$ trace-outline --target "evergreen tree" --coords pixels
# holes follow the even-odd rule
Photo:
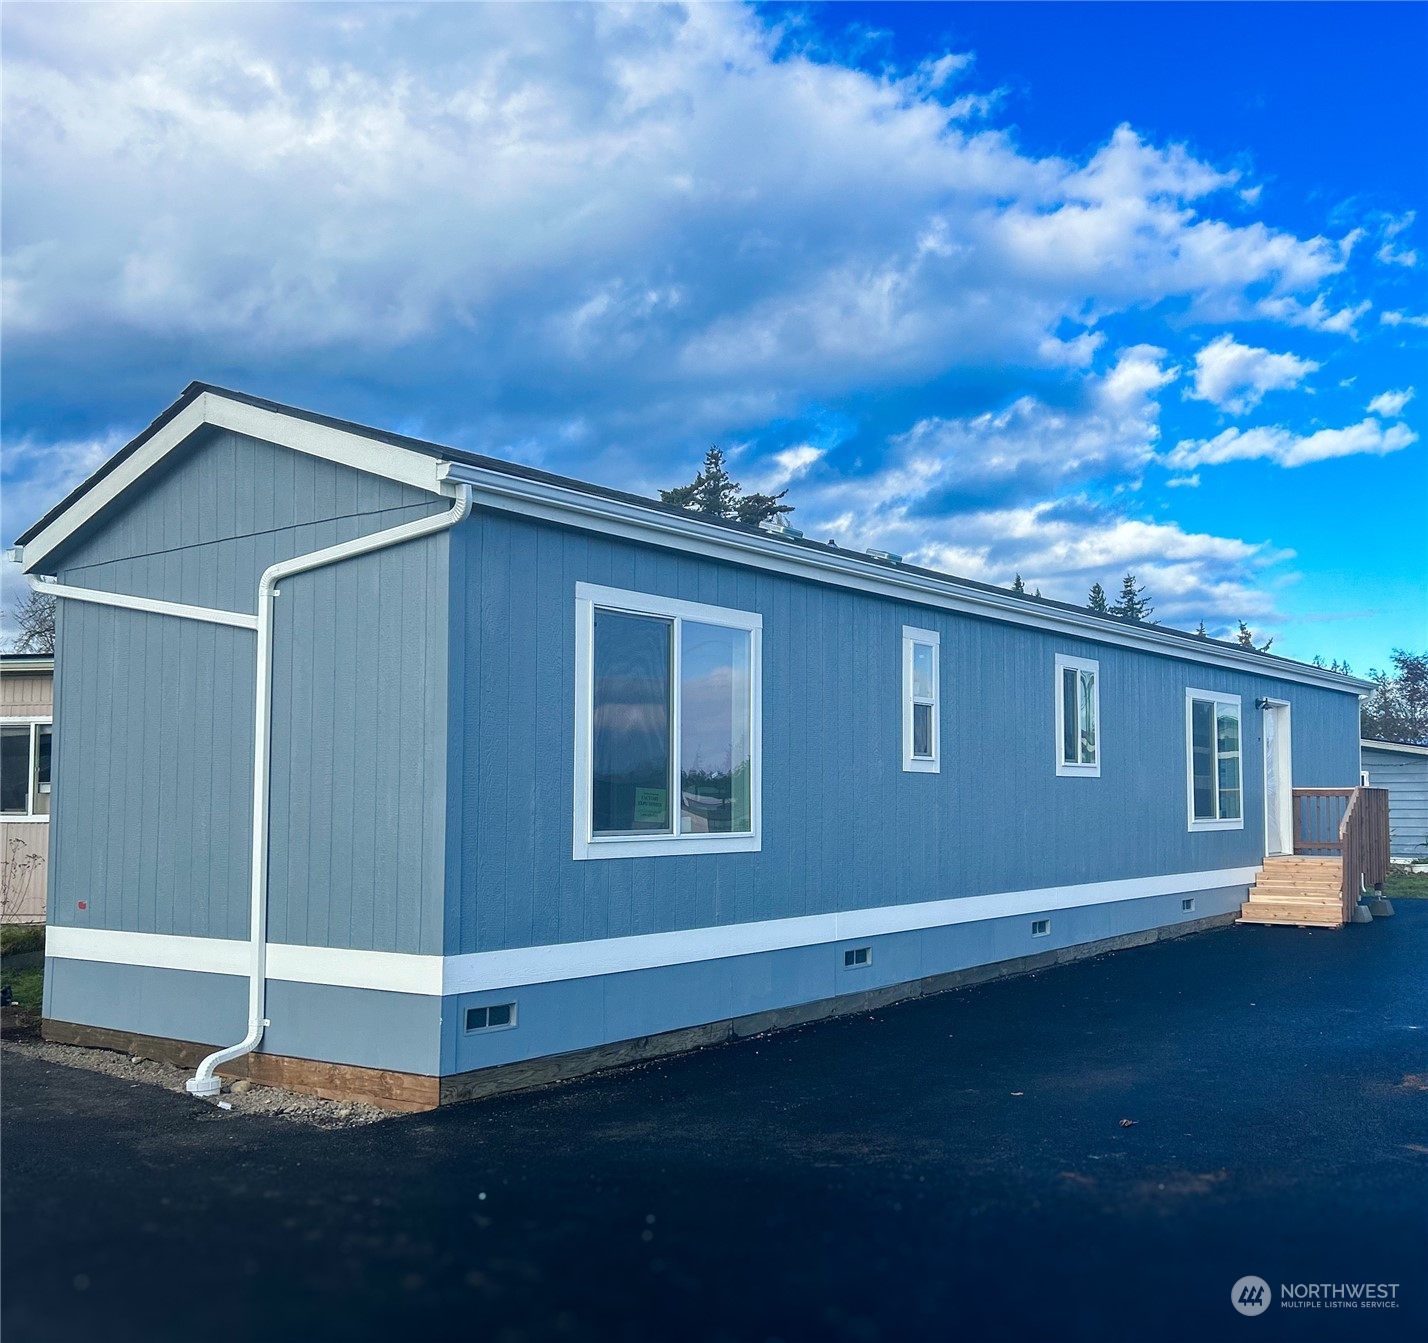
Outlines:
[[[1091,587],[1088,597],[1088,606],[1092,611],[1102,614],[1110,614],[1106,594],[1101,584],[1097,582]]]
[[[1013,579],[1012,590],[1020,594],[1024,594],[1025,590],[1023,580],[1018,572]]]
[[[754,493],[743,494],[740,485],[729,476],[720,447],[712,445],[706,454],[702,468],[690,484],[660,491],[661,502],[692,512],[752,525],[793,512],[793,507],[780,502],[787,493],[786,489],[774,495]]]
[[[1396,648],[1391,655],[1397,675],[1373,668],[1368,675],[1375,687],[1362,700],[1362,736],[1419,745],[1428,745],[1428,652],[1415,654]],[[1346,662],[1341,670],[1349,671]],[[1331,669],[1340,670],[1336,662]]]
[[[1240,646],[1260,652],[1268,652],[1275,640],[1271,638],[1262,645],[1255,645],[1252,631],[1244,621],[1240,620],[1238,624],[1237,642]]]
[[[1039,586],[1034,590],[1033,596],[1038,599],[1042,599],[1042,594]]]
[[[1208,634],[1203,618],[1199,623],[1195,633],[1198,637],[1207,638]]]
[[[1138,622],[1148,621],[1154,609],[1150,603],[1144,600],[1145,588],[1136,584],[1135,575],[1128,571],[1124,578],[1119,600],[1109,608],[1109,613],[1123,619]]]

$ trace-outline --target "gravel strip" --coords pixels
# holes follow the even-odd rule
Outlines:
[[[352,1101],[334,1101],[241,1080],[223,1080],[220,1097],[210,1100],[194,1098],[195,1102],[218,1106],[221,1101],[234,1114],[264,1114],[322,1129],[339,1129],[360,1127],[393,1117],[394,1112]],[[98,1048],[74,1046],[44,1041],[36,1042],[5,1039],[2,1050],[68,1067],[92,1071],[128,1081],[132,1085],[150,1084],[188,1096],[183,1083],[193,1072],[162,1062]]]

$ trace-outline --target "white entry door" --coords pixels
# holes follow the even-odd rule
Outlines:
[[[1290,706],[1285,702],[1268,701],[1263,709],[1263,728],[1265,779],[1265,830],[1267,855],[1293,854],[1293,831],[1290,720]]]

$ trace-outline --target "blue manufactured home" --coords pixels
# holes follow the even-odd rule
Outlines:
[[[1360,779],[1358,680],[1155,626],[1141,626],[771,531],[706,520],[653,502],[195,383],[159,419],[21,538],[24,568],[60,596],[46,1013],[51,1038],[127,1047],[200,1065],[191,1090],[212,1094],[220,1071],[414,1109],[1234,920],[1268,855],[1292,853],[1291,788],[1346,788]]]

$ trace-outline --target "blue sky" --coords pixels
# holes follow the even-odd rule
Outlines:
[[[8,540],[197,378],[639,491],[689,479],[711,440],[725,445],[746,488],[788,488],[801,528],[994,583],[1025,582],[1070,601],[1134,568],[1166,623],[1228,631],[1241,616],[1285,654],[1385,666],[1391,647],[1428,647],[1428,7],[1418,4],[637,6],[42,6],[4,6],[3,526]]]

